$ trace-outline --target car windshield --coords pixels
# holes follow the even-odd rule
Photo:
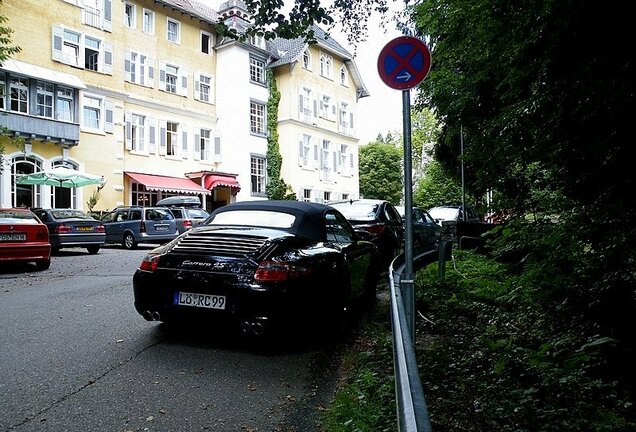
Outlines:
[[[457,220],[458,216],[459,209],[450,207],[440,207],[429,210],[429,214],[430,214],[432,218],[439,220]]]
[[[52,210],[51,213],[55,219],[69,219],[73,218],[88,219],[92,219],[91,217],[83,212],[78,210],[68,209],[61,209],[57,210]]]
[[[30,212],[23,211],[5,210],[0,210],[0,222],[7,223],[11,223],[15,221],[18,222],[23,222],[31,220],[35,220],[34,215]]]
[[[349,220],[364,221],[371,221],[376,219],[376,215],[378,204],[356,203],[354,202],[353,204],[347,203],[332,205],[332,207],[336,208],[345,218]]]
[[[209,225],[240,226],[254,226],[274,228],[291,228],[294,224],[296,217],[290,214],[276,211],[258,210],[237,210],[235,211],[229,211],[218,213],[213,220],[208,223]]]

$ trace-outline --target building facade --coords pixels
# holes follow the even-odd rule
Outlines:
[[[17,174],[42,171],[61,165],[105,177],[107,183],[100,190],[96,210],[106,210],[121,205],[139,204],[150,205],[170,195],[198,194],[208,210],[237,200],[266,199],[267,103],[269,97],[265,71],[271,67],[281,92],[278,123],[283,164],[282,176],[299,198],[314,201],[357,197],[357,141],[353,132],[357,98],[367,95],[351,57],[344,49],[321,33],[322,41],[311,47],[298,41],[266,41],[256,38],[242,42],[217,36],[214,26],[220,19],[242,31],[249,21],[243,2],[232,0],[220,6],[219,12],[191,0],[4,0],[2,10],[14,32],[11,42],[22,49],[0,67],[0,125],[9,141],[5,146],[5,163],[0,178],[0,206],[63,207],[86,209],[88,197],[98,191],[98,187],[64,188],[15,184]],[[295,52],[281,50],[290,45]]]

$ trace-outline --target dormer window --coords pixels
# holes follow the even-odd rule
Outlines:
[[[333,78],[333,58],[329,55],[321,52],[320,59],[320,72],[321,76],[328,78]]]
[[[306,49],[303,53],[303,68],[310,70],[311,70],[311,55],[309,49]]]
[[[348,85],[348,73],[346,67],[343,65],[340,69],[340,81],[341,85],[346,86]]]

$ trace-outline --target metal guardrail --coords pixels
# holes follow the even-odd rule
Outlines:
[[[401,278],[405,268],[405,255],[401,254],[393,260],[389,269],[391,297],[391,316],[393,343],[398,428],[399,432],[428,432],[432,431],[416,359],[411,331],[409,329],[407,313],[404,306],[403,295],[401,287]],[[436,261],[438,257],[438,251],[436,249],[415,255],[413,259],[414,270]]]

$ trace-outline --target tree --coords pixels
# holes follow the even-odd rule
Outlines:
[[[364,198],[375,199],[385,199],[396,205],[401,201],[403,190],[402,159],[403,157],[402,150],[394,145],[377,142],[373,142],[360,147],[359,154],[359,175],[360,193]]]
[[[412,170],[414,187],[417,187],[418,182],[422,177],[428,164],[432,161],[433,155],[433,147],[438,138],[440,133],[441,125],[433,111],[429,108],[411,109],[411,124]]]
[[[521,217],[504,228],[497,255],[515,265],[533,285],[526,293],[542,304],[543,318],[557,326],[567,322],[577,329],[565,335],[554,335],[555,341],[570,337],[582,344],[601,334],[614,342],[606,355],[588,359],[585,373],[602,370],[608,375],[627,382],[627,387],[636,387],[636,376],[631,367],[636,361],[636,343],[632,332],[636,325],[636,242],[636,193],[626,193],[636,186],[632,124],[636,101],[636,52],[624,48],[623,41],[631,39],[631,14],[626,4],[618,3],[606,8],[590,1],[512,2],[505,0],[431,0],[413,5],[414,20],[420,33],[429,41],[433,59],[431,72],[420,87],[422,101],[434,106],[444,125],[435,148],[436,157],[450,171],[457,170],[461,129],[464,138],[466,183],[472,191],[495,190],[501,198],[501,204]],[[527,223],[521,216],[536,217],[536,223]],[[569,346],[575,356],[577,346]]]
[[[277,129],[278,119],[278,107],[281,95],[277,87],[276,81],[271,70],[268,70],[267,77],[269,88],[269,98],[267,106],[267,121],[268,125],[267,152],[267,181],[266,190],[268,198],[274,200],[295,200],[296,196],[293,192],[289,191],[289,187],[281,177],[280,172],[282,164],[282,158],[280,152],[279,141],[279,137]]]
[[[423,176],[418,183],[415,189],[413,196],[414,206],[425,209],[429,209],[436,206],[447,205],[461,205],[462,201],[462,195],[461,186],[454,178],[444,171],[444,169],[438,162],[434,161],[427,165]]]
[[[8,21],[7,17],[0,13],[0,65],[11,56],[21,51],[21,48],[12,44],[11,37],[13,30],[5,25]],[[0,6],[2,6],[2,0],[0,0]]]

